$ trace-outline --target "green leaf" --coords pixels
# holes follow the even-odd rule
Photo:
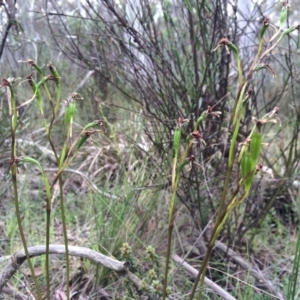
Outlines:
[[[276,75],[272,68],[271,68],[269,64],[260,63],[262,64],[258,64],[254,69],[254,72],[258,71],[262,69],[266,69],[271,73],[273,77],[276,77]]]
[[[39,162],[36,160],[30,157],[22,157],[21,159],[20,157],[20,162],[25,162],[33,164],[37,166],[38,166],[39,169],[42,170],[42,168]]]

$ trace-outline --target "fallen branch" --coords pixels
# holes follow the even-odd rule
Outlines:
[[[226,291],[218,285],[206,277],[204,279],[204,284],[208,286],[210,288],[225,300],[237,300]],[[198,270],[197,270],[190,265],[177,255],[176,254],[172,257],[175,262],[179,264],[183,267],[194,277],[196,277],[198,273]]]
[[[122,262],[92,250],[88,248],[75,246],[68,246],[69,255],[74,256],[83,257],[100,264],[110,269],[123,274],[139,289],[141,286],[141,281],[134,274],[127,270],[125,262]],[[3,263],[4,259],[7,263],[0,273],[0,293],[7,282],[15,273],[19,268],[26,260],[26,256],[24,250],[14,254],[14,255],[0,259]],[[37,245],[39,246],[28,247],[29,256],[33,257],[47,254],[46,253],[46,245]],[[55,244],[49,246],[49,254],[65,254],[65,245],[53,245]]]
[[[14,287],[10,285],[6,285],[8,286],[4,286],[1,292],[4,294],[8,295],[11,299],[20,300],[27,300],[28,298],[28,297],[20,292]]]
[[[264,275],[259,271],[254,269],[251,265],[240,256],[236,252],[229,248],[224,244],[219,241],[216,241],[215,246],[218,249],[225,253],[236,263],[242,268],[248,272],[263,286],[274,296],[278,299],[284,299],[284,297],[280,291],[276,288],[270,280],[266,279]]]

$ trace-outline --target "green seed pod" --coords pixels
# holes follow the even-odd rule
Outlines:
[[[262,141],[263,135],[257,131],[256,132],[255,131],[251,137],[250,146],[250,152],[252,161],[252,165],[254,166],[256,165],[260,154]]]
[[[58,87],[60,84],[60,78],[58,73],[55,67],[50,63],[48,63],[47,66],[49,69],[51,73],[55,79],[55,81]]]
[[[195,128],[199,128],[198,127],[200,124],[201,123],[205,120],[207,115],[203,113],[202,113],[200,117],[197,119],[196,123]]]
[[[72,100],[69,104],[69,108],[68,106],[70,114],[72,118],[74,117],[76,109],[75,102],[73,101]]]
[[[70,101],[68,105],[66,111],[65,118],[67,126],[68,125],[70,125],[73,119],[75,114],[76,108],[74,101]]]
[[[241,164],[241,168],[242,178],[246,178],[250,173],[252,169],[252,163],[251,156],[249,152],[246,152],[243,156]]]
[[[244,187],[246,192],[249,192],[250,189],[252,184],[254,172],[254,168],[252,164],[252,160],[251,155],[249,152],[246,152],[243,157],[242,159],[241,166],[242,179],[244,180]]]
[[[16,128],[17,128],[17,124],[18,114],[15,114],[15,112],[12,116],[12,120],[11,127],[14,132],[15,132]]]
[[[286,19],[287,15],[287,6],[284,6],[282,9],[280,17],[280,27],[281,29]]]
[[[71,122],[71,118],[70,115],[66,109],[65,117],[66,125],[69,126]]]
[[[174,136],[173,145],[175,153],[175,156],[179,155],[178,154],[180,144],[181,134],[181,127],[180,129],[179,127],[175,129]]]
[[[39,88],[41,84],[42,83],[36,84],[35,82],[32,77],[32,76],[28,77],[27,78],[29,83],[31,87],[33,92],[36,97],[40,111],[42,114],[43,115],[42,99],[41,92]]]
[[[67,144],[65,143],[62,150],[59,161],[59,166],[60,168],[63,164],[65,160],[67,151]]]

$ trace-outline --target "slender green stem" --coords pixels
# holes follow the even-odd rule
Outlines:
[[[51,300],[50,299],[50,262],[49,258],[50,240],[50,236],[51,216],[51,198],[50,194],[47,193],[46,215],[46,271],[47,291],[47,299]],[[46,178],[45,176],[44,179]]]
[[[300,266],[300,225],[298,231],[298,236],[296,246],[294,259],[293,264],[293,268],[289,278],[288,287],[287,299],[290,300],[294,300],[295,298],[296,300],[295,295],[299,286],[298,283],[298,277]]]
[[[52,98],[46,83],[45,82],[45,77],[42,70],[34,61],[29,61],[32,62],[32,65],[38,72],[43,81],[43,86],[46,92],[47,96],[49,100],[53,104]]]
[[[235,157],[236,143],[241,120],[243,113],[242,104],[245,92],[246,86],[246,82],[244,82],[240,88],[238,92],[237,99],[235,103],[232,119],[232,121],[234,128],[233,137],[232,135],[229,153],[228,162],[224,184],[224,187],[222,193],[215,225],[206,254],[200,269],[195,280],[190,297],[190,299],[193,299],[198,285],[200,282],[200,290],[198,294],[198,299],[201,299],[202,291],[206,269],[210,258],[213,247],[214,242],[218,236],[218,232],[220,232],[222,224],[223,223],[225,202],[228,191],[229,185],[234,163]]]
[[[31,260],[28,250],[26,239],[23,229],[21,218],[21,214],[20,212],[18,196],[17,185],[17,175],[16,177],[17,171],[17,167],[15,164],[11,169],[13,186],[14,192],[14,199],[16,214],[17,219],[18,227],[20,234],[26,257],[32,276],[33,281],[36,288],[36,292],[38,297],[38,299],[43,299],[42,296],[39,284],[38,283]]]
[[[51,204],[51,192],[49,182],[47,177],[40,163],[36,160],[30,157],[22,157],[21,159],[20,157],[20,162],[26,162],[34,164],[38,167],[41,173],[43,179],[46,192],[46,202],[47,200],[46,207],[46,277],[47,285],[46,298],[50,300],[50,284],[49,253],[50,232],[50,224]]]
[[[169,263],[171,255],[172,231],[173,233],[175,214],[175,208],[176,192],[177,190],[180,177],[180,172],[178,172],[176,176],[175,182],[172,191],[171,203],[170,207],[169,218],[168,237],[168,243],[167,248],[166,261],[164,279],[163,298],[163,300],[165,300],[167,296],[167,287],[168,279]]]
[[[181,136],[181,127],[180,129],[179,127],[175,129],[174,136],[173,144],[174,156],[172,171],[172,195],[170,204],[169,209],[169,216],[168,237],[168,241],[166,259],[165,271],[164,280],[163,296],[163,300],[165,300],[165,299],[167,295],[168,273],[169,269],[169,262],[171,254],[171,250],[172,234],[174,225],[175,205],[177,187],[179,179],[179,174],[177,174],[177,165],[178,161],[179,151]]]
[[[60,199],[61,213],[62,221],[63,233],[65,246],[66,256],[66,275],[67,299],[69,300],[70,298],[70,288],[69,281],[70,275],[69,273],[70,269],[69,256],[68,245],[67,230],[65,218],[64,202],[63,185],[62,177],[60,174],[59,179]]]
[[[50,261],[49,257],[50,257],[49,253],[50,245],[50,238],[51,216],[51,193],[48,181],[46,175],[41,167],[42,174],[45,184],[47,194],[46,213],[46,263],[45,261],[46,267],[46,296],[48,300],[50,300]],[[44,125],[47,135],[49,141],[53,151],[56,157],[56,152],[53,144],[50,130],[51,132],[52,121],[49,126],[48,124],[43,111],[41,93],[40,88],[41,84],[37,85],[31,80],[29,82],[32,87],[34,92],[37,96],[37,98],[41,113],[44,121]],[[46,82],[46,78],[43,73],[42,69],[33,61],[32,65],[38,72],[41,78],[41,81],[50,102],[51,107],[53,106],[53,102],[49,91]]]
[[[226,206],[226,197],[228,197],[230,180],[236,158],[236,144],[241,120],[244,114],[245,104],[248,99],[249,94],[245,92],[249,80],[254,72],[264,68],[268,70],[274,77],[274,72],[269,65],[265,64],[257,65],[261,60],[274,49],[282,38],[297,28],[296,26],[285,30],[273,44],[270,43],[266,50],[261,54],[264,34],[268,25],[266,21],[263,28],[260,33],[260,36],[258,52],[249,70],[245,80],[243,80],[242,67],[240,60],[238,51],[236,47],[226,39],[221,39],[217,48],[223,44],[233,51],[237,62],[239,86],[234,106],[231,122],[233,126],[233,133],[231,140],[227,167],[223,190],[214,227],[209,241],[207,251],[202,264],[195,281],[190,297],[193,300],[198,284],[200,289],[198,295],[198,299],[201,300],[205,274],[214,244],[228,217],[230,212],[247,197],[251,188],[257,162],[259,156],[262,139],[263,136],[259,130],[258,126],[272,120],[271,119],[276,113],[275,109],[270,113],[266,115],[261,119],[256,122],[260,125],[255,126],[242,149],[238,158],[237,167],[237,188]],[[283,21],[285,17],[286,11],[285,9],[282,14],[280,27],[282,27]],[[237,196],[243,185],[243,193],[238,200]],[[270,42],[279,35],[280,30],[277,30]],[[239,176],[240,166],[241,168],[243,177],[240,181]],[[247,152],[250,143],[250,152]],[[275,121],[279,120],[275,116]],[[298,271],[300,263],[298,261]]]
[[[173,208],[170,212],[170,217],[168,229],[168,239],[167,250],[166,259],[165,270],[164,279],[163,296],[163,300],[165,300],[167,296],[167,287],[168,281],[169,263],[171,255],[171,251],[172,235],[174,224],[174,210]],[[171,201],[174,201],[175,203],[176,192],[176,191],[172,193],[172,196]]]
[[[205,257],[200,269],[198,275],[200,274],[199,287],[198,300],[201,300],[202,296],[202,292],[204,285],[205,274],[207,269],[208,264],[211,254],[213,248],[216,240],[226,221],[228,217],[230,212],[240,203],[246,198],[248,194],[246,192],[242,195],[240,199],[236,200],[237,195],[239,191],[239,187],[235,192],[232,198],[227,205],[222,215],[218,224],[214,227],[209,243],[208,242],[207,254]],[[191,295],[190,299],[193,299],[195,291],[196,291],[197,285],[194,285]]]
[[[70,287],[69,283],[70,279],[70,263],[69,258],[68,243],[65,214],[64,207],[63,185],[62,176],[60,173],[58,177],[59,182],[60,196],[60,202],[61,214],[63,231],[65,247],[66,257],[66,282],[67,296],[67,300],[71,299],[70,298]],[[60,77],[57,71],[52,65],[50,62],[48,65],[47,65],[56,83],[56,104],[54,108],[53,117],[52,121],[50,125],[50,130],[51,130],[53,123],[59,109],[61,100],[61,90]],[[56,155],[58,167],[59,167],[59,159],[57,155]],[[50,136],[50,131],[49,134]]]
[[[38,283],[31,260],[28,250],[25,235],[23,230],[22,221],[19,204],[18,192],[17,181],[17,167],[16,144],[16,139],[15,139],[17,124],[17,112],[15,98],[14,89],[10,84],[11,100],[12,111],[11,126],[11,134],[12,138],[11,151],[11,162],[12,166],[11,169],[12,179],[14,194],[14,200],[18,227],[20,234],[22,242],[28,263],[36,289],[38,299],[42,299],[42,296],[39,284]]]
[[[204,281],[204,278],[205,274],[203,274],[204,269],[206,270],[207,265],[213,248],[213,243],[211,243],[211,242],[214,237],[214,231],[211,236],[211,241],[210,241],[207,249],[206,254],[196,278],[190,295],[190,299],[193,300],[199,282],[202,282],[202,277]],[[226,173],[226,179],[225,177],[224,187],[221,199],[225,198],[227,194],[227,190],[229,185],[230,178],[232,170],[232,166],[230,167],[228,166]],[[221,219],[221,215],[222,212],[219,207],[218,215],[219,214],[220,214],[217,218],[217,221]],[[218,226],[216,224],[213,230],[217,230]],[[201,290],[199,292],[200,296],[200,300],[201,298]],[[201,284],[200,287],[201,288]]]

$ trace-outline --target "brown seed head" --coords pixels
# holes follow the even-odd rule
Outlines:
[[[191,162],[191,163],[195,161],[195,157],[196,156],[192,155],[188,158],[189,162]]]
[[[254,92],[253,88],[249,88],[247,92],[247,96],[250,98],[253,94],[253,90]]]
[[[74,93],[71,94],[72,101],[73,100],[83,100],[83,99],[79,93],[74,92]]]
[[[10,162],[10,166],[12,167],[14,165],[19,163],[20,161],[20,159],[18,158],[13,158],[15,159],[11,159]]]
[[[195,139],[199,139],[199,140],[203,139],[203,135],[198,131],[195,131],[191,133],[192,137]]]
[[[98,120],[97,123],[98,125],[103,126],[105,125],[105,121],[101,120]]]
[[[31,59],[28,59],[26,62],[29,64],[31,68],[32,68],[35,63],[35,61]]]
[[[6,86],[10,86],[10,82],[6,79],[4,78],[3,77],[2,82],[0,86],[1,87]]]
[[[269,25],[270,21],[271,20],[267,17],[264,17],[263,22],[264,25],[267,26]]]
[[[178,126],[180,127],[188,123],[189,123],[189,119],[183,119],[182,117],[178,117],[177,122]]]
[[[218,45],[228,45],[232,43],[227,39],[225,38],[222,38],[218,43]]]
[[[90,131],[85,131],[83,134],[84,136],[89,137],[96,132],[98,132],[98,130],[94,130]]]
[[[179,125],[183,124],[183,118],[182,117],[178,117],[177,122]]]
[[[32,73],[26,76],[26,77],[28,80],[32,80],[33,78],[33,71]]]
[[[260,163],[256,165],[256,172],[258,172],[262,170],[263,169],[263,165]]]
[[[206,116],[207,115],[212,115],[217,117],[221,117],[219,116],[223,113],[220,111],[213,111],[213,108],[210,106],[208,106],[206,111],[204,112]]]

